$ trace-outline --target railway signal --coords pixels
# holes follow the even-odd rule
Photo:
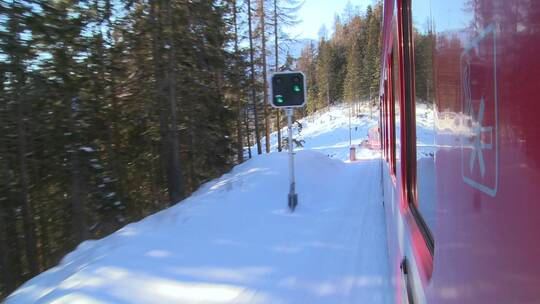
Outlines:
[[[272,95],[271,104],[272,106],[278,108],[286,108],[303,107],[307,101],[306,90],[306,80],[304,74],[301,72],[280,72],[272,74],[271,78],[271,97]]]
[[[277,72],[272,74],[270,84],[271,98],[270,102],[273,107],[285,109],[284,110],[287,116],[288,124],[288,141],[289,167],[290,187],[288,197],[288,207],[293,213],[298,203],[298,195],[295,189],[294,153],[292,134],[292,117],[294,108],[302,107],[305,106],[307,100],[306,87],[306,78],[302,72]]]

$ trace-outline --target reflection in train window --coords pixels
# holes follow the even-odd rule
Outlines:
[[[397,36],[394,39],[394,44],[392,54],[392,66],[391,70],[392,88],[392,94],[393,102],[391,102],[391,112],[393,123],[392,130],[393,134],[392,138],[393,164],[393,173],[396,174],[396,168],[400,158],[400,139],[401,141],[400,132],[400,98],[399,75],[399,60],[397,55],[398,53],[398,45]]]
[[[416,131],[416,205],[423,219],[432,234],[435,228],[436,220],[435,170],[435,103],[433,85],[433,57],[435,36],[433,32],[433,24],[429,15],[430,0],[417,0],[412,2],[412,18],[413,22],[412,31],[414,50],[414,96]]]
[[[381,124],[383,135],[382,134],[383,139],[382,144],[384,156],[384,160],[388,163],[389,162],[388,151],[388,142],[389,138],[388,133],[388,101],[389,97],[388,78],[388,70],[386,70],[384,76],[385,77],[384,82],[384,93],[382,97],[381,108],[382,115],[381,116],[382,124]]]

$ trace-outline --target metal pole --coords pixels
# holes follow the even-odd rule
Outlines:
[[[372,91],[371,86],[369,90],[370,92],[369,100],[370,114],[370,119],[373,119],[372,106]]]
[[[295,212],[294,211],[298,203],[298,196],[295,192],[295,182],[294,159],[293,143],[292,126],[292,122],[293,108],[286,108],[285,111],[287,116],[288,126],[288,139],[289,161],[289,168],[290,186],[290,190],[288,196],[288,206],[291,212]]]
[[[348,119],[349,125],[349,146],[352,146],[352,136],[351,131],[352,133],[351,128],[351,108],[353,104],[353,103],[352,101],[349,105],[349,115]]]

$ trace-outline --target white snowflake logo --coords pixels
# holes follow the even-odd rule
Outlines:
[[[493,148],[492,140],[493,136],[493,126],[483,126],[482,124],[484,119],[485,109],[485,101],[483,95],[480,101],[480,105],[476,121],[473,123],[472,132],[473,134],[470,140],[472,143],[473,152],[471,153],[469,161],[469,165],[470,173],[472,173],[475,167],[476,159],[478,159],[478,161],[482,178],[485,176],[486,168],[483,151],[485,149],[492,150]],[[469,100],[469,113],[470,117],[474,117],[474,111],[472,106]],[[489,142],[484,142],[483,140],[484,136],[482,135],[485,133],[489,134]]]

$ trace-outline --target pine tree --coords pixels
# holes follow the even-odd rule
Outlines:
[[[266,22],[265,0],[259,0],[258,8],[260,32],[261,48],[261,62],[263,90],[263,104],[265,127],[265,145],[266,153],[270,153],[270,121],[268,105],[268,95],[267,72],[267,61],[266,38],[266,26],[265,22]]]
[[[292,27],[299,23],[297,14],[303,3],[296,0],[273,0],[273,9],[272,14],[274,41],[274,71],[276,72],[280,71],[280,52],[282,52],[288,41],[291,41],[288,35],[283,30],[284,27]],[[278,151],[281,152],[282,150],[281,120],[280,113],[280,109],[275,109],[276,121],[277,137]]]
[[[350,41],[348,48],[346,71],[346,75],[344,83],[344,92],[343,92],[345,101],[353,104],[359,102],[361,97],[361,86],[362,76],[361,72],[362,68],[361,62],[364,55],[361,38],[362,26],[361,19],[358,15],[352,18],[347,26],[347,30],[349,33]]]
[[[0,270],[1,278],[0,299],[4,295],[12,291],[15,287],[16,279],[12,268],[11,253],[9,241],[7,233],[8,217],[7,209],[10,208],[9,192],[9,186],[12,184],[10,171],[8,163],[8,152],[6,148],[8,144],[5,136],[0,137]],[[4,86],[7,76],[7,67],[4,63],[0,63],[0,132],[7,135],[6,119],[7,121],[7,103],[6,92]]]
[[[333,57],[332,49],[330,43],[321,38],[318,48],[317,65],[317,86],[319,89],[318,94],[319,92],[318,100],[322,102],[326,107],[332,104],[331,96],[330,92],[332,84],[332,78],[334,74],[332,67],[332,55]]]
[[[201,183],[224,173],[243,158],[243,141],[251,145],[250,130],[254,125],[260,151],[260,137],[257,111],[262,108],[257,91],[262,87],[256,70],[258,51],[253,42],[251,48],[242,47],[244,7],[234,1],[110,0],[92,0],[38,1],[0,1],[0,129],[4,135],[0,140],[0,297],[5,296],[25,280],[56,263],[84,239],[103,237],[122,226],[166,207],[197,189]],[[236,28],[231,23],[234,5],[238,8]],[[247,94],[254,108],[245,109]],[[245,72],[252,67],[251,75]]]
[[[29,275],[34,275],[38,273],[40,269],[36,242],[35,223],[33,213],[33,207],[30,195],[30,186],[31,182],[28,170],[28,155],[30,152],[28,140],[27,122],[27,106],[28,100],[24,95],[27,79],[25,61],[31,59],[31,51],[28,43],[21,38],[22,33],[26,30],[25,15],[29,10],[23,3],[16,2],[12,2],[11,6],[7,7],[7,35],[4,52],[9,63],[9,71],[10,76],[8,80],[11,85],[9,95],[12,101],[15,105],[15,109],[17,124],[16,128],[18,163],[18,183],[20,188],[19,192],[23,219],[24,238]]]
[[[360,86],[361,80],[361,73],[360,75],[361,67],[360,60],[361,58],[360,53],[360,49],[358,45],[358,41],[354,41],[350,47],[348,56],[347,61],[347,73],[346,78],[344,84],[344,95],[345,101],[351,104],[360,101],[360,94],[361,90]]]
[[[317,110],[319,105],[318,98],[318,89],[317,85],[318,81],[318,76],[316,72],[317,66],[317,55],[315,45],[311,42],[303,48],[301,52],[300,58],[298,60],[297,65],[298,69],[299,69],[305,73],[307,80],[307,87],[308,91],[307,93],[309,102],[306,107],[307,107],[307,112],[311,113]]]
[[[312,112],[334,103],[343,101],[354,102],[367,99],[376,95],[380,76],[380,26],[382,15],[382,4],[378,3],[375,7],[368,6],[365,16],[355,15],[355,9],[352,5],[348,5],[345,10],[345,17],[336,16],[334,24],[334,32],[331,37],[327,37],[327,32],[324,26],[320,29],[320,39],[316,48],[310,45],[304,48],[298,62],[299,68],[309,75],[308,82],[312,79],[313,83],[308,83],[308,97],[310,101],[307,107],[307,112]]]
[[[279,38],[278,17],[279,19],[278,10],[278,0],[273,0],[273,19],[274,41],[274,72],[279,72]],[[276,118],[277,140],[277,146],[278,152],[282,152],[282,145],[281,124],[280,109],[276,109],[275,112]]]
[[[242,163],[244,160],[242,124],[243,110],[242,99],[240,93],[239,79],[242,72],[240,63],[241,61],[241,56],[239,48],[239,44],[240,40],[239,38],[238,19],[238,8],[236,0],[232,0],[232,7],[234,35],[234,65],[233,69],[234,77],[231,78],[233,90],[236,93],[234,97],[236,100],[236,119],[237,141],[236,145],[237,153],[237,159],[238,163]]]
[[[166,70],[167,90],[167,108],[170,115],[169,122],[170,126],[167,134],[169,150],[168,174],[168,183],[169,197],[172,204],[176,203],[185,195],[183,187],[182,174],[182,170],[180,164],[180,149],[178,123],[177,100],[176,90],[177,84],[177,65],[176,42],[174,38],[174,32],[176,28],[175,18],[173,18],[173,8],[170,0],[165,0],[165,19],[164,21],[166,28],[165,48],[167,49],[167,66]]]
[[[252,14],[251,0],[247,0],[248,12],[247,11],[248,16],[249,38],[250,62],[250,66],[251,70],[250,74],[251,78],[251,99],[253,107],[253,111],[255,128],[255,135],[257,147],[257,153],[262,154],[261,142],[260,138],[258,116],[256,90],[256,82],[254,54],[255,52],[253,41],[254,37],[253,31]]]

